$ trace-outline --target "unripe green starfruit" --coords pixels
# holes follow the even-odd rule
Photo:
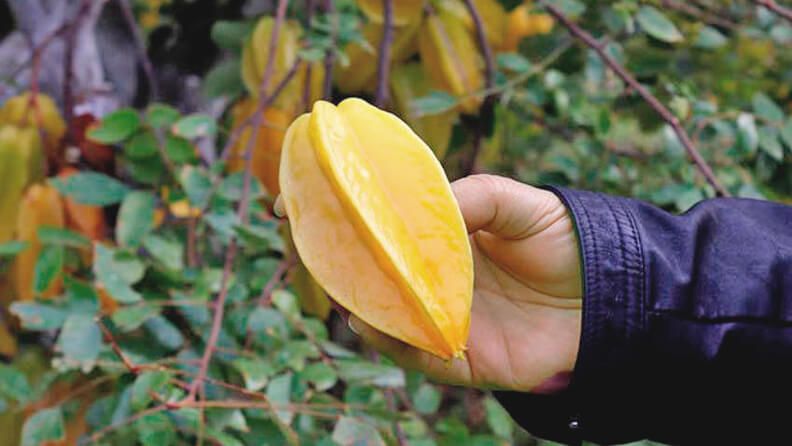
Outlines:
[[[421,66],[417,63],[410,63],[393,68],[391,75],[391,87],[394,109],[431,148],[439,159],[443,159],[450,143],[453,127],[460,115],[457,111],[449,110],[442,113],[424,116],[420,116],[411,106],[411,102],[415,99],[429,94],[432,89],[431,83]]]
[[[353,97],[336,106],[319,100],[310,113],[302,115],[288,129],[282,154],[280,180],[282,198],[289,217],[291,231],[299,256],[310,273],[335,301],[380,331],[445,359],[463,356],[469,330],[473,283],[473,264],[470,244],[460,210],[441,166],[431,150],[406,124],[394,116]]]

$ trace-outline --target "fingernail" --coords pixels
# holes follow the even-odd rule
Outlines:
[[[360,335],[359,330],[359,328],[355,326],[356,324],[356,318],[352,316],[350,316],[347,323],[349,328],[354,334],[359,336]]]

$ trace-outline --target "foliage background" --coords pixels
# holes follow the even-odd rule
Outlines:
[[[64,143],[47,149],[49,183],[73,200],[101,207],[108,228],[104,245],[70,230],[38,230],[44,248],[34,266],[40,290],[62,275],[64,288],[56,299],[19,300],[4,281],[0,322],[3,353],[0,376],[0,444],[280,444],[451,445],[546,444],[514,426],[502,408],[485,392],[433,384],[415,372],[405,372],[358,343],[336,312],[327,317],[308,308],[294,281],[295,260],[281,222],[268,212],[272,197],[254,180],[247,189],[244,173],[228,174],[217,158],[235,130],[228,108],[245,93],[240,75],[241,49],[258,17],[275,14],[275,2],[231,0],[109,1],[83,9],[85,1],[9,1],[2,4],[3,43],[0,47],[1,100],[35,88],[54,97],[69,126]],[[710,165],[718,182],[733,196],[791,202],[792,96],[792,13],[771,1],[652,0],[592,1],[553,1],[558,10],[596,38],[604,53],[626,69],[628,76],[650,90],[690,137],[691,145]],[[575,38],[557,20],[551,32],[522,39],[518,51],[495,54],[492,105],[457,121],[442,161],[451,179],[473,171],[498,173],[531,183],[553,183],[645,199],[672,211],[682,211],[717,192],[693,163],[668,120],[609,68],[593,48]],[[304,23],[301,58],[320,61],[329,53],[341,64],[349,43],[359,42],[363,18],[354,1],[304,2],[290,1],[286,16]],[[428,115],[445,111],[457,103],[448,93],[433,92],[412,102],[415,109]],[[10,275],[14,258],[23,247],[10,241],[0,245],[0,274]],[[103,118],[87,140],[76,125],[78,113]],[[67,163],[82,171],[69,179],[52,178]],[[66,58],[78,58],[80,69],[61,75]],[[96,47],[69,39],[68,28]],[[223,317],[217,319],[217,296],[223,295]],[[236,209],[250,206],[250,219],[241,218]],[[202,361],[209,345],[216,345],[210,362]],[[517,1],[502,0],[507,11],[517,7]],[[334,88],[330,98],[336,102],[345,95]],[[220,320],[216,340],[210,333],[215,320]],[[529,6],[540,14],[542,4]]]

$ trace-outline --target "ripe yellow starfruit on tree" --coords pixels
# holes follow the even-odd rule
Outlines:
[[[48,96],[44,94],[38,94],[34,97],[31,92],[27,92],[9,99],[0,110],[0,123],[12,125],[23,128],[34,128],[43,130],[45,137],[46,149],[56,148],[66,132],[66,125],[54,101]]]
[[[391,86],[393,103],[395,110],[428,145],[439,159],[443,159],[450,143],[453,127],[459,116],[458,112],[451,110],[439,114],[420,116],[411,108],[411,101],[417,98],[429,94],[432,89],[431,83],[418,63],[410,63],[393,68],[391,75]]]
[[[259,21],[250,37],[244,46],[242,57],[242,79],[250,95],[258,98],[260,87],[270,55],[269,48],[275,20],[270,16],[264,16]],[[272,90],[286,75],[296,60],[299,47],[299,40],[300,31],[299,26],[296,22],[288,21],[280,27],[271,76],[269,80],[268,92]]]
[[[463,355],[469,330],[473,283],[473,266],[470,243],[460,211],[442,167],[428,146],[403,122],[394,115],[380,110],[359,99],[346,99],[338,106],[318,100],[311,113],[298,118],[287,130],[281,162],[281,192],[297,250],[308,271],[336,302],[384,333],[445,359]]]
[[[392,0],[393,9],[393,25],[400,26],[417,23],[421,19],[426,1],[424,0]],[[357,5],[370,21],[377,23],[384,23],[383,0],[357,0]]]
[[[383,31],[382,24],[368,23],[363,26],[361,33],[367,44],[353,43],[344,48],[349,63],[344,66],[336,64],[334,79],[337,87],[342,93],[349,94],[363,92],[372,93],[376,88],[378,53]],[[419,26],[412,25],[395,29],[393,41],[391,48],[391,66],[395,66],[408,59],[418,51],[417,39]]]
[[[433,80],[434,86],[460,98],[460,107],[462,111],[472,114],[476,112],[483,98],[478,93],[482,90],[484,82],[483,73],[483,62],[479,48],[473,36],[458,17],[445,11],[440,11],[435,14],[429,14],[424,21],[420,34],[419,45],[421,60],[428,76]]]
[[[507,13],[501,4],[496,0],[472,0],[481,18],[485,33],[486,38],[491,47],[498,48],[502,46],[505,36],[505,30],[507,22]],[[439,4],[439,8],[457,17],[471,33],[475,33],[475,23],[467,7],[462,0],[442,0]]]
[[[25,187],[30,183],[38,178],[42,169],[42,153],[40,145],[40,139],[35,128],[30,127],[22,128],[9,125],[5,125],[0,128],[0,243],[12,239],[16,228],[16,222],[21,198]]]
[[[253,175],[258,179],[273,198],[280,192],[278,176],[282,146],[285,132],[292,120],[293,115],[282,110],[270,107],[263,112],[263,121],[257,132],[255,141],[252,147],[252,154],[251,167]],[[242,133],[232,148],[228,161],[228,169],[232,172],[242,171],[245,166],[244,154],[254,130],[249,125]],[[232,111],[234,129],[238,127],[254,114],[258,104],[255,100],[245,99],[235,105]]]
[[[42,249],[38,236],[38,229],[43,226],[63,228],[65,223],[62,199],[59,193],[54,187],[44,184],[34,184],[28,188],[23,197],[17,219],[16,238],[29,244],[27,248],[16,256],[12,269],[12,278],[17,299],[22,300],[31,300],[35,297],[33,285],[35,266]],[[62,288],[62,277],[57,277],[43,293],[42,297],[48,298],[56,296]]]
[[[508,51],[512,52],[517,51],[520,41],[524,38],[536,35],[546,34],[553,30],[554,20],[550,15],[542,13],[532,13],[529,4],[525,3],[517,7],[509,13],[506,28],[506,35],[503,44],[500,49],[503,51]]]

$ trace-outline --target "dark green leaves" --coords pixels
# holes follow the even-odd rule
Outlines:
[[[136,110],[125,108],[116,111],[104,117],[98,126],[88,132],[88,137],[96,142],[108,144],[120,143],[136,132],[140,125],[140,119]]]
[[[51,408],[39,411],[32,415],[24,424],[22,433],[21,446],[45,446],[64,441],[66,435],[63,416],[60,408]]]
[[[167,372],[163,371],[148,371],[139,375],[133,383],[130,403],[133,410],[138,411],[146,408],[153,398],[151,393],[158,394],[170,379],[171,375]]]
[[[95,261],[93,266],[96,277],[114,299],[122,303],[133,303],[141,300],[143,298],[130,286],[142,278],[143,270],[139,263],[135,261],[130,262],[117,258],[116,251],[101,244],[97,243],[94,248]]]
[[[116,228],[116,239],[121,246],[130,247],[135,247],[139,246],[143,239],[153,227],[154,223],[155,197],[149,193],[140,191],[136,191],[128,194],[124,199],[120,208],[118,222]]]
[[[761,92],[757,92],[752,99],[753,110],[756,115],[768,121],[775,122],[777,123],[783,121],[784,117],[783,110],[770,98],[765,94]]]
[[[636,15],[636,19],[646,33],[655,38],[664,42],[673,43],[683,40],[683,36],[676,27],[662,12],[651,6],[642,6]]]
[[[58,341],[57,348],[68,359],[81,363],[90,363],[96,360],[102,344],[101,331],[91,314],[71,314],[66,320],[61,331]]]
[[[380,434],[374,427],[359,420],[351,417],[341,417],[337,423],[333,431],[332,438],[335,443],[342,446],[385,446],[385,443]]]
[[[100,206],[106,206],[120,202],[124,197],[128,191],[127,186],[115,179],[101,173],[95,172],[85,171],[70,176],[66,178],[58,178],[50,179],[51,184],[58,189],[61,193],[70,197],[78,203]]]
[[[34,274],[33,289],[36,294],[40,294],[47,290],[51,284],[62,272],[64,259],[64,250],[62,246],[45,246],[42,250],[36,262],[34,269]]]
[[[25,402],[31,394],[31,388],[25,375],[21,372],[5,364],[0,364],[0,397],[12,399],[18,402]]]
[[[457,98],[447,93],[439,91],[432,91],[429,95],[413,100],[410,105],[412,112],[419,116],[439,114],[452,109],[457,106]]]
[[[178,110],[166,104],[156,103],[149,106],[146,112],[146,122],[153,128],[158,129],[168,127],[180,117]]]
[[[180,119],[174,123],[171,129],[174,135],[190,139],[213,135],[217,129],[217,125],[214,119],[208,115],[198,114],[193,114]]]

